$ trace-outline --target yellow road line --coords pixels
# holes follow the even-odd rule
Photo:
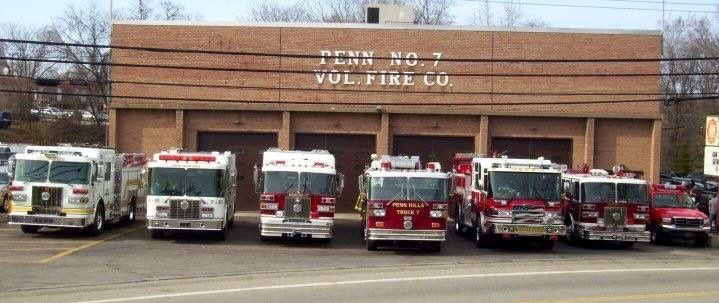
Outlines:
[[[40,248],[35,247],[31,248],[0,248],[0,251],[43,251],[60,250],[64,250],[74,248],[72,247],[58,247]]]
[[[39,261],[39,263],[46,263],[69,255],[88,248],[102,243],[119,237],[132,232],[136,231],[140,229],[145,228],[145,226],[137,226],[139,227],[132,228],[118,233],[104,238],[100,240],[94,241],[75,248],[69,249],[65,251]]]
[[[688,298],[692,298],[716,296],[719,295],[719,291],[696,291],[692,292],[677,292],[669,293],[647,294],[625,295],[611,296],[589,297],[566,299],[552,299],[532,301],[523,301],[517,303],[596,303],[619,302],[630,302],[645,301],[661,299]]]

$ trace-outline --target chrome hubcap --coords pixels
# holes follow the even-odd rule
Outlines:
[[[96,229],[101,230],[104,223],[102,217],[102,216],[99,212],[96,216]]]
[[[134,216],[135,216],[134,212],[134,208],[131,208],[128,216],[130,220],[134,220]]]

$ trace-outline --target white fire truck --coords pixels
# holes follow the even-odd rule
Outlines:
[[[263,153],[262,167],[255,167],[255,189],[260,195],[260,239],[265,241],[272,237],[303,237],[323,239],[328,242],[332,239],[334,232],[334,221],[336,197],[341,194],[344,182],[342,174],[336,172],[335,157],[326,150],[298,151],[289,151],[272,148]]]
[[[359,195],[356,208],[362,214],[364,235],[368,251],[376,250],[379,246],[400,244],[410,242],[426,245],[429,250],[437,252],[441,250],[441,244],[446,238],[449,174],[442,172],[440,164],[435,162],[428,163],[426,169],[422,170],[420,161],[418,156],[382,156],[372,155],[372,161],[370,166],[359,178]]]
[[[12,167],[13,179],[9,188],[12,206],[8,224],[20,225],[24,233],[35,233],[42,227],[85,228],[90,235],[99,235],[108,223],[115,223],[122,220],[129,224],[134,223],[137,209],[142,207],[144,200],[142,186],[142,168],[145,163],[144,154],[117,154],[113,149],[81,147],[62,146],[27,146],[24,153],[17,153]]]
[[[630,247],[636,242],[650,242],[650,232],[645,228],[649,218],[650,205],[649,200],[649,186],[645,180],[637,179],[633,174],[625,173],[618,168],[613,176],[606,171],[599,169],[586,169],[581,171],[567,171],[563,176],[563,185],[565,205],[567,209],[565,221],[568,230],[567,235],[570,240],[578,240],[582,239],[593,240],[620,241],[623,246]]]
[[[566,233],[560,189],[561,171],[559,166],[541,158],[535,159],[489,158],[473,154],[456,154],[453,160],[455,175],[455,204],[453,209],[456,233],[463,234],[470,232],[477,248],[489,245],[495,240],[519,237],[533,237],[540,240],[541,245],[547,249],[553,248],[555,241]]]
[[[235,155],[227,151],[223,153],[215,152],[206,153],[202,152],[184,152],[177,150],[166,150],[154,155],[152,160],[148,164],[147,180],[149,190],[147,198],[147,223],[153,239],[164,238],[165,231],[178,230],[213,231],[219,239],[225,240],[227,230],[233,226],[237,186],[236,160]]]

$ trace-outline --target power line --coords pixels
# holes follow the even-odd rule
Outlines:
[[[328,70],[319,70],[315,71],[305,70],[269,69],[241,68],[210,67],[194,66],[166,65],[99,62],[72,60],[40,59],[0,56],[0,59],[19,61],[71,64],[126,67],[167,69],[235,72],[266,73],[289,74],[338,74],[342,75],[346,74],[359,75],[388,75],[392,76],[411,75],[407,72],[401,73],[398,71],[339,71],[335,73]],[[445,76],[468,77],[553,77],[564,78],[587,77],[654,77],[677,76],[719,76],[719,72],[693,72],[671,73],[581,73],[572,74],[542,73],[521,74],[515,73],[449,73],[426,72],[422,73],[410,73],[414,76]]]
[[[668,5],[683,5],[704,6],[716,6],[717,4],[704,3],[690,2],[685,2],[663,1],[659,1],[637,0],[600,0],[602,1],[615,2],[636,3],[656,4],[657,5],[665,4]]]
[[[695,10],[662,9],[646,8],[627,7],[605,6],[585,5],[569,4],[547,3],[516,2],[503,1],[491,0],[482,0],[490,3],[507,4],[527,5],[532,6],[559,7],[584,8],[608,9],[621,10],[648,11],[663,12],[661,11],[668,12],[695,13],[717,14],[717,11]]]
[[[313,92],[354,93],[387,93],[410,94],[426,94],[430,95],[434,94],[445,95],[501,95],[524,96],[663,96],[694,95],[698,96],[719,94],[714,92],[663,93],[649,92],[504,92],[500,91],[496,92],[488,91],[411,91],[389,90],[361,89],[314,88],[292,87],[262,86],[229,85],[217,84],[200,84],[184,83],[162,82],[140,81],[113,80],[109,81],[96,81],[91,83],[100,84],[127,84],[157,86],[187,87],[198,88],[231,89],[270,90],[308,91]],[[0,75],[0,77],[5,77],[25,79],[36,81],[39,78],[9,75],[4,76]]]
[[[584,105],[599,104],[634,103],[647,102],[664,102],[667,100],[661,98],[651,99],[630,99],[608,100],[580,101],[574,101],[526,102],[498,103],[468,103],[466,102],[456,103],[449,102],[425,103],[411,102],[393,103],[387,101],[371,102],[364,101],[350,102],[310,101],[298,101],[254,100],[232,99],[192,98],[163,97],[155,96],[113,95],[74,93],[41,92],[26,90],[22,90],[0,89],[0,92],[23,94],[30,94],[53,95],[98,98],[112,98],[163,101],[213,102],[259,104],[273,104],[280,105],[287,104],[320,105],[363,105],[375,106],[380,105],[401,106],[498,106],[535,105],[571,105],[586,104]],[[699,100],[718,99],[719,95],[713,95],[713,96],[697,97],[673,98],[677,101],[690,101]]]
[[[19,43],[40,45],[74,47],[103,48],[165,53],[186,53],[220,55],[251,56],[310,59],[360,59],[395,60],[399,59],[406,60],[407,58],[400,58],[381,56],[365,56],[360,51],[356,56],[352,57],[333,54],[327,55],[280,53],[229,51],[205,50],[199,49],[165,48],[127,46],[96,44],[71,43],[15,39],[6,39],[0,38],[0,42],[11,43]],[[478,63],[591,63],[654,62],[685,61],[708,61],[719,60],[719,57],[689,57],[667,58],[608,58],[586,59],[506,59],[458,58],[429,58],[417,57],[410,60],[424,61]]]

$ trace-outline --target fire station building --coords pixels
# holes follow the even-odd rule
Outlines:
[[[200,151],[229,150],[237,153],[240,188],[238,210],[258,209],[257,198],[252,191],[252,167],[261,161],[261,152],[270,147],[307,150],[324,148],[336,155],[338,170],[345,174],[346,188],[337,205],[338,211],[351,211],[356,197],[356,179],[369,162],[371,153],[420,155],[423,162],[438,161],[448,170],[454,152],[503,153],[512,157],[542,157],[574,167],[584,164],[610,170],[619,163],[653,181],[659,180],[661,126],[659,62],[648,60],[633,61],[596,59],[653,59],[661,57],[662,39],[659,31],[636,31],[568,29],[519,29],[442,26],[356,24],[176,23],[126,21],[113,23],[112,45],[137,47],[113,49],[112,100],[110,112],[109,143],[124,152],[154,153],[168,146]]]

